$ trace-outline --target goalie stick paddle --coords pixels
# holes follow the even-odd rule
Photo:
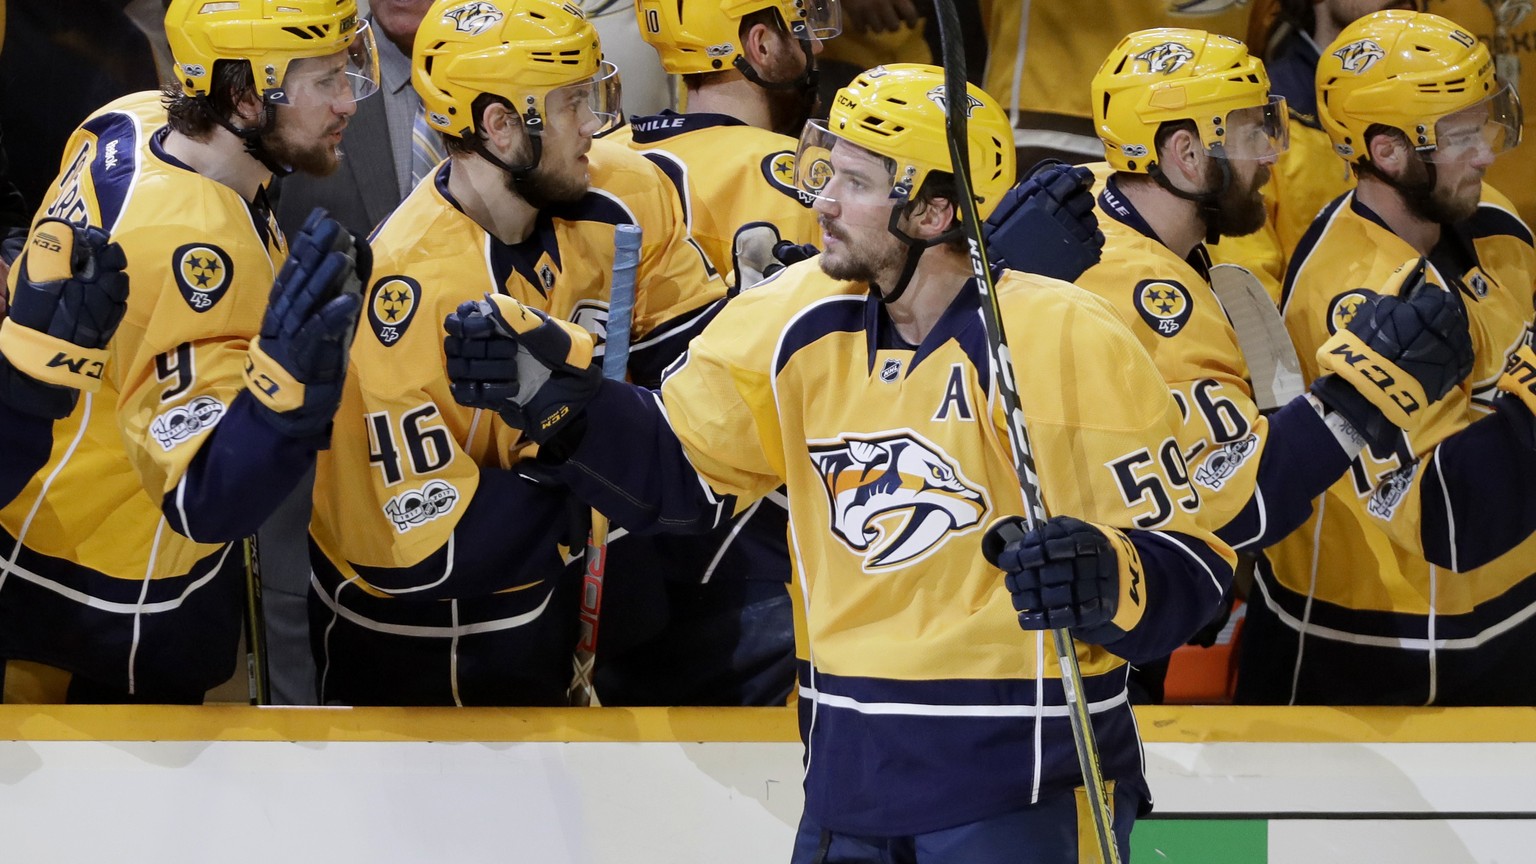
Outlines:
[[[579,637],[573,656],[573,680],[569,690],[570,703],[575,706],[600,706],[593,684],[593,675],[608,551],[609,522],[605,515],[594,508],[591,515],[591,527],[585,552],[585,564],[579,603]],[[604,344],[603,373],[607,379],[622,381],[626,377],[633,315],[636,275],[640,255],[642,231],[639,225],[621,224],[616,227],[614,266]]]
[[[945,81],[943,106],[947,116],[948,138],[957,192],[956,204],[965,232],[979,292],[987,340],[1001,404],[1006,417],[1011,452],[1025,506],[1025,521],[1031,529],[1046,518],[1033,452],[1025,426],[1008,345],[1001,321],[1000,307],[981,235],[981,223],[970,178],[967,117],[970,111],[960,22],[954,0],[935,0]],[[1069,631],[1057,628],[1051,632],[1061,668],[1061,677],[1078,758],[1103,864],[1120,864],[1098,753],[1076,653]]]
[[[1239,349],[1248,367],[1255,402],[1261,412],[1270,412],[1288,403],[1305,389],[1299,358],[1276,305],[1254,275],[1242,266],[1234,264],[1219,264],[1210,268],[1210,284],[1236,334]]]

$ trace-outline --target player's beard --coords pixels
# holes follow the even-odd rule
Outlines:
[[[578,200],[588,191],[589,183],[585,174],[575,178],[561,175],[551,170],[547,162],[541,164],[521,177],[508,173],[506,177],[507,188],[537,210],[543,210],[554,205],[572,203]]]
[[[270,159],[279,165],[287,166],[298,172],[320,177],[330,176],[339,166],[342,155],[340,148],[324,141],[301,144],[287,139],[279,121],[279,128],[262,135],[260,140]],[[345,127],[343,123],[339,128],[327,129],[327,137]]]
[[[799,86],[786,89],[763,88],[766,95],[770,129],[776,133],[798,139],[806,122],[819,108],[819,96],[816,86]],[[801,59],[797,61],[791,58],[770,66],[763,74],[764,80],[779,82],[798,81],[803,73],[806,62],[803,54],[797,54]]]
[[[1241,182],[1235,170],[1231,172],[1231,181],[1218,197],[1216,204],[1220,221],[1220,236],[1237,237],[1253,234],[1263,227],[1267,218],[1267,213],[1260,189],[1269,179],[1270,169],[1264,165],[1256,165],[1250,180],[1246,183]],[[1220,167],[1212,160],[1211,170],[1216,176],[1209,179],[1212,185],[1220,182]]]
[[[875,238],[855,244],[847,234],[823,220],[821,226],[824,234],[829,234],[839,241],[839,248],[825,250],[818,258],[821,268],[828,276],[840,280],[875,283],[883,273],[901,270],[904,263],[907,247],[895,237],[886,232],[883,237]]]
[[[1430,184],[1428,164],[1421,158],[1412,159],[1397,184],[1407,206],[1415,215],[1430,222],[1443,225],[1456,223],[1472,217],[1476,212],[1480,199],[1480,188],[1481,175],[1475,175],[1478,181],[1476,193],[1459,196],[1456,189],[1439,180]]]

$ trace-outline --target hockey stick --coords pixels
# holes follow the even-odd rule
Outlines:
[[[1286,404],[1305,390],[1304,380],[1297,354],[1277,307],[1255,276],[1245,268],[1234,264],[1219,264],[1210,268],[1210,284],[1236,334],[1239,349],[1248,367],[1255,402],[1261,412],[1269,412]]]
[[[260,562],[257,538],[253,536],[245,539],[243,543],[246,585],[246,604],[245,625],[249,702],[253,705],[270,705],[271,700]]]
[[[593,675],[600,614],[608,551],[609,522],[605,515],[593,508],[591,515],[591,527],[585,553],[585,566],[579,603],[580,631],[573,657],[574,675],[569,691],[570,703],[575,706],[600,706],[593,687]],[[602,372],[607,379],[623,381],[626,377],[633,313],[636,273],[639,262],[642,230],[639,225],[621,224],[616,227],[614,267],[607,319]]]
[[[964,227],[977,284],[981,292],[985,330],[1001,402],[1006,418],[1011,452],[1025,506],[1025,522],[1031,529],[1046,518],[1033,452],[1025,425],[1006,335],[1002,327],[1000,307],[981,235],[981,223],[970,178],[967,120],[970,110],[960,24],[953,0],[936,0],[945,83],[948,136],[958,200],[954,202]],[[1069,631],[1063,628],[1052,631],[1076,749],[1103,864],[1119,864],[1096,742],[1077,656]]]

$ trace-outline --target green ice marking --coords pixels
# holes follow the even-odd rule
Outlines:
[[[1135,864],[1267,864],[1267,820],[1157,820],[1137,820],[1133,830],[1131,861]]]

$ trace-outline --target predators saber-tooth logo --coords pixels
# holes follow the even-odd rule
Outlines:
[[[927,92],[926,96],[940,107],[946,114],[949,110],[946,86],[940,85]],[[965,101],[961,107],[966,118],[970,118],[976,108],[982,107],[983,103],[975,97],[966,92]]]
[[[497,7],[488,2],[471,2],[443,11],[442,16],[444,21],[454,22],[455,30],[473,36],[477,36],[483,33],[494,24],[502,20],[503,14]]]
[[[1380,60],[1385,57],[1385,51],[1378,43],[1369,39],[1361,39],[1346,45],[1332,52],[1331,55],[1339,59],[1343,70],[1358,75],[1365,73]]]
[[[908,430],[844,438],[811,446],[809,455],[827,491],[831,515],[831,530],[849,549],[863,556],[863,570],[873,572],[909,565],[936,552],[947,540],[978,528],[991,508],[983,488],[968,481],[947,453]]]
[[[1169,75],[1176,71],[1188,62],[1194,59],[1194,52],[1183,44],[1169,41],[1155,46],[1135,55],[1133,60],[1147,64],[1147,72]]]

